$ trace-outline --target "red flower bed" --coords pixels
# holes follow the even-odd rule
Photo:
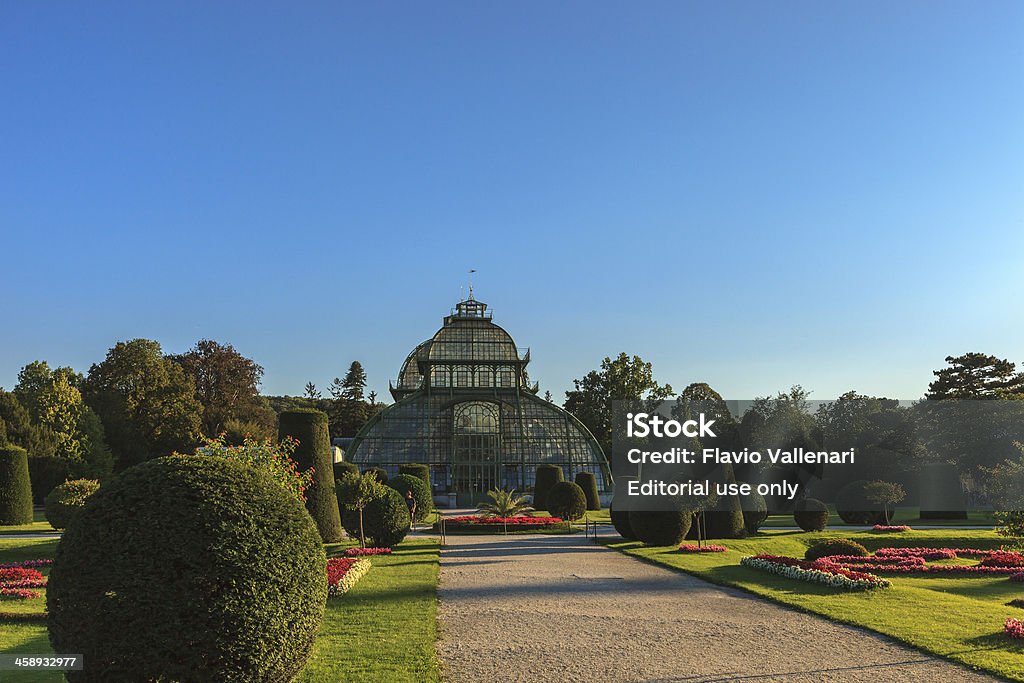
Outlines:
[[[688,544],[684,543],[679,546],[679,550],[683,552],[690,553],[713,552],[725,552],[729,549],[724,546],[718,545],[707,545],[699,546],[695,544]]]
[[[35,559],[33,560],[29,560],[0,564],[0,569],[15,568],[37,568],[50,566],[54,563],[52,559]]]
[[[528,516],[506,517],[490,517],[479,515],[468,515],[446,518],[446,524],[485,525],[501,525],[540,526],[561,523],[563,520],[557,517],[538,517]]]
[[[330,558],[327,562],[327,577],[329,596],[344,595],[370,568],[370,559],[355,557],[346,557],[344,558]]]
[[[1024,623],[1020,620],[1008,617],[1004,623],[1004,633],[1008,636],[1017,639],[1024,639]]]
[[[1024,555],[1007,551],[993,551],[973,549],[938,548],[881,548],[870,557],[831,556],[818,560],[833,566],[875,572],[914,574],[1000,575],[1017,574],[1024,566]],[[981,558],[981,563],[977,565],[928,565],[925,561],[959,558]]]
[[[370,556],[379,555],[390,555],[392,552],[391,548],[386,548],[370,547],[368,548],[350,548],[345,550],[345,556],[350,557]]]
[[[12,567],[0,567],[0,596],[24,599],[39,597],[41,593],[29,589],[46,587],[47,583],[46,579],[36,568]]]
[[[912,530],[910,526],[904,525],[885,525],[877,524],[873,526],[872,530],[876,532],[885,532],[889,533],[896,532],[904,532]]]

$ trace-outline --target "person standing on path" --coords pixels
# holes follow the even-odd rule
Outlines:
[[[416,502],[411,489],[407,491],[406,496],[405,502],[407,506],[409,512],[410,522],[409,529],[412,529],[412,527],[416,509]]]

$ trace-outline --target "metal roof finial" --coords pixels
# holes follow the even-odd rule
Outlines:
[[[477,271],[474,269],[469,269],[469,300],[473,300],[473,293],[472,274]]]

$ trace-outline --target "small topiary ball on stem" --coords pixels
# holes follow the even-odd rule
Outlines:
[[[49,638],[55,652],[81,653],[87,663],[83,670],[65,672],[69,681],[202,681],[275,683],[292,680],[304,667],[324,614],[327,597],[326,558],[316,525],[297,498],[270,477],[239,462],[201,456],[171,456],[148,461],[124,471],[90,497],[59,543],[49,579],[47,598]]]
[[[822,531],[827,527],[829,514],[828,507],[822,501],[812,498],[804,498],[797,502],[794,507],[794,519],[797,525],[804,531],[810,532],[815,531]]]
[[[79,479],[66,482],[54,488],[47,496],[45,500],[45,510],[46,518],[55,529],[65,529],[81,510],[89,496],[93,495],[100,487],[100,481],[85,479]]]
[[[581,518],[587,511],[586,495],[581,487],[575,483],[562,481],[552,486],[547,495],[547,509],[550,515],[569,521]]]

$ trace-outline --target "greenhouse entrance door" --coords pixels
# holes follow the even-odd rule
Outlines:
[[[476,505],[487,498],[487,491],[499,485],[500,445],[499,413],[496,405],[484,402],[469,402],[457,405],[454,412],[453,448],[453,488],[457,495],[457,504],[463,507]]]

